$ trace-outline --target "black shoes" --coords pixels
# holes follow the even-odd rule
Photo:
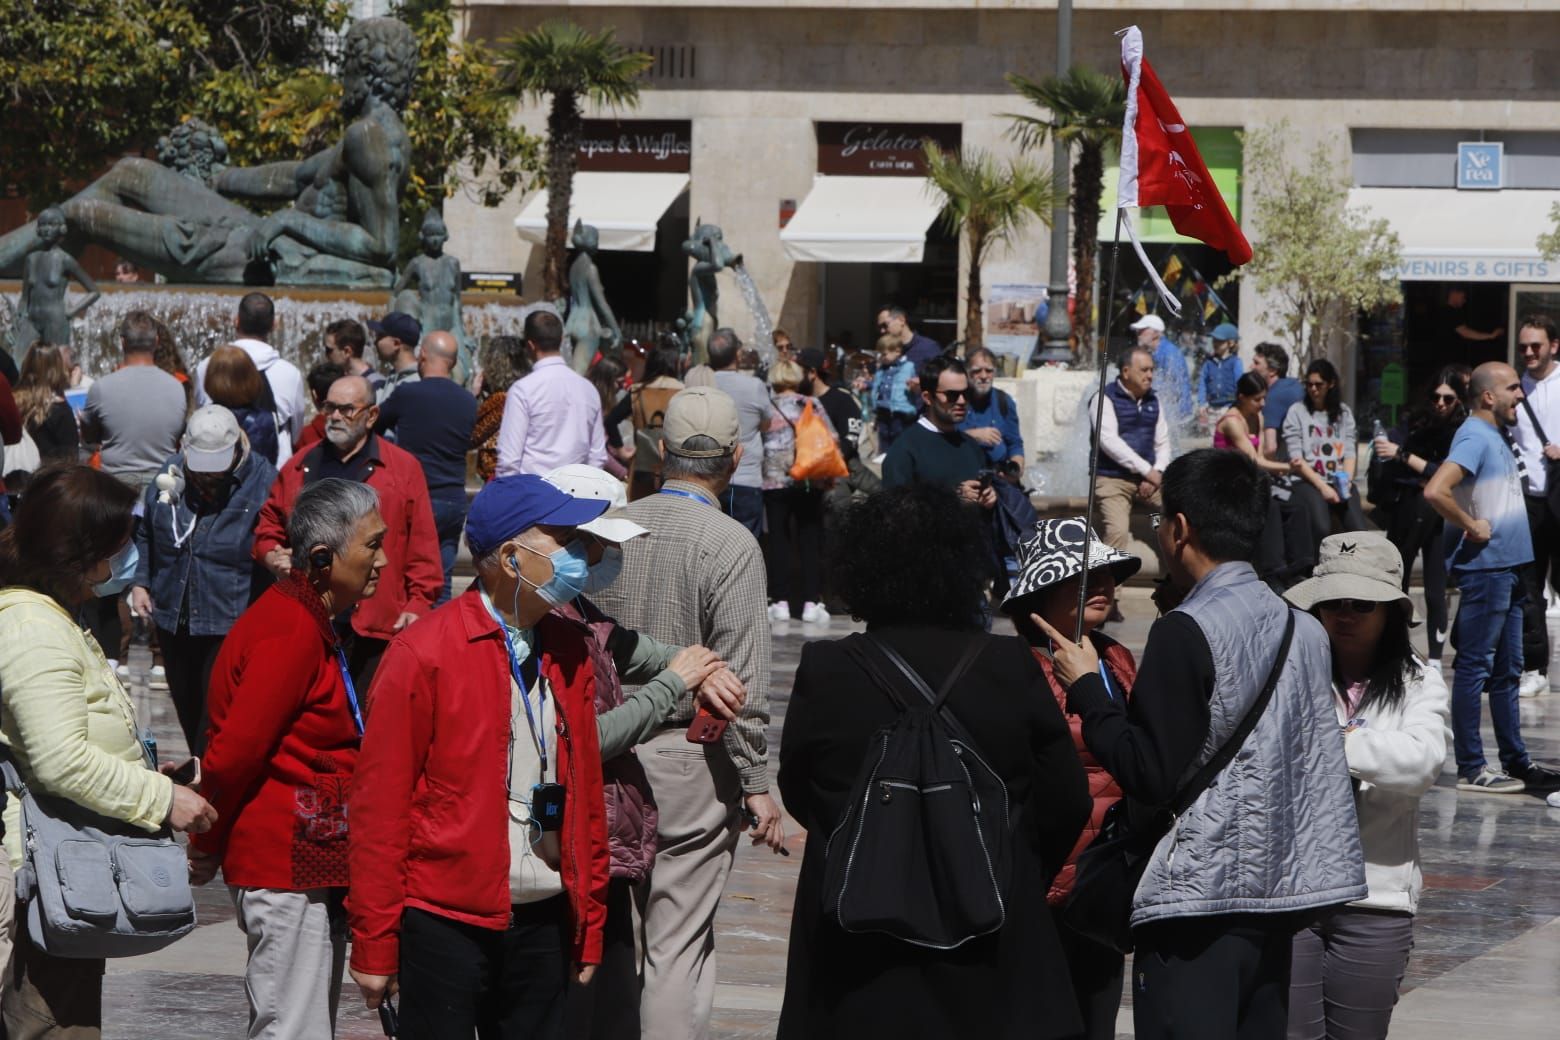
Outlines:
[[[1528,791],[1548,791],[1560,789],[1560,771],[1535,763],[1531,762],[1525,767],[1520,767],[1509,770],[1512,776],[1523,781]]]

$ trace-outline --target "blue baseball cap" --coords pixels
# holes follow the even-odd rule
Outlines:
[[[422,335],[422,328],[417,319],[403,312],[390,312],[377,321],[372,320],[366,323],[370,330],[376,337],[391,336],[410,347],[416,347]]]
[[[524,474],[498,478],[485,485],[473,499],[466,522],[466,538],[473,557],[480,558],[523,531],[538,526],[574,527],[598,518],[610,507],[610,502],[572,497],[537,475]]]
[[[1226,322],[1220,324],[1213,329],[1211,334],[1211,338],[1216,341],[1231,341],[1239,339],[1239,331],[1237,326],[1232,323]]]

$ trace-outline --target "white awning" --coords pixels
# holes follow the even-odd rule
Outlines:
[[[601,250],[654,252],[657,225],[662,216],[689,184],[689,174],[679,173],[626,172],[576,172],[573,181],[569,225],[571,230],[576,217],[598,229]],[[535,194],[522,208],[514,223],[521,237],[539,244],[544,242],[547,222],[548,192],[544,189]]]
[[[815,176],[813,187],[780,236],[787,255],[798,261],[864,263],[917,263],[922,261],[926,232],[941,209],[940,199],[924,177],[821,176]]]
[[[1350,191],[1349,206],[1367,208],[1370,218],[1384,218],[1401,239],[1404,259],[1397,276],[1403,281],[1560,281],[1560,264],[1543,261],[1535,243],[1540,233],[1551,230],[1550,208],[1560,201],[1560,192],[1533,190],[1471,191],[1423,188],[1355,188]]]

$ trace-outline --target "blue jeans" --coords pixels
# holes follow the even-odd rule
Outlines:
[[[755,539],[761,538],[763,529],[764,502],[762,488],[732,485],[721,497],[721,503],[726,514],[741,523],[752,533]]]
[[[450,599],[452,578],[460,539],[468,507],[468,501],[463,489],[445,492],[441,488],[441,493],[430,498],[440,548],[441,562],[444,576],[442,590],[434,606],[442,605]]]
[[[1458,776],[1472,779],[1486,767],[1480,731],[1481,691],[1488,691],[1491,718],[1502,765],[1507,773],[1525,769],[1530,762],[1520,732],[1518,689],[1523,662],[1522,642],[1524,593],[1519,569],[1458,570],[1457,578],[1462,597],[1456,620],[1456,648],[1451,717]]]

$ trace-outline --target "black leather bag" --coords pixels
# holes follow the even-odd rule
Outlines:
[[[845,932],[884,935],[921,947],[946,950],[1000,929],[1004,922],[1010,869],[1008,804],[1005,786],[944,703],[950,690],[979,654],[986,638],[973,639],[936,694],[893,649],[869,635],[848,641],[845,648],[901,712],[896,721],[871,737],[843,819],[830,836],[825,856],[824,910]],[[907,686],[922,695],[908,704],[899,692]],[[890,682],[884,670],[899,677]]]
[[[1256,725],[1272,697],[1291,646],[1295,620],[1291,608],[1279,651],[1262,690],[1237,728],[1214,756],[1180,789],[1167,807],[1135,806],[1125,797],[1108,809],[1098,835],[1077,859],[1073,886],[1063,910],[1063,919],[1070,928],[1090,939],[1125,954],[1133,950],[1130,921],[1133,898],[1155,848],[1183,811],[1190,807],[1233,758]]]

